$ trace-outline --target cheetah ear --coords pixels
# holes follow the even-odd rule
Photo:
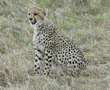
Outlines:
[[[45,17],[48,12],[48,9],[45,8],[44,12],[43,10],[44,15]]]
[[[45,17],[46,15],[46,11],[44,9],[43,13]]]

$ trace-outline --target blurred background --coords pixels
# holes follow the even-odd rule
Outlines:
[[[110,90],[110,0],[0,0],[0,90]],[[47,18],[51,20],[62,32],[62,33],[68,37],[73,40],[73,42],[81,48],[88,63],[87,69],[81,72],[81,76],[80,74],[79,77],[72,78],[68,77],[60,77],[56,80],[52,79],[48,79],[41,76],[32,76],[32,73],[34,65],[34,56],[35,58],[34,50],[32,42],[33,34],[33,27],[31,27],[28,21],[27,14],[28,8],[33,7],[35,7],[33,6],[39,7],[48,11],[47,16]]]

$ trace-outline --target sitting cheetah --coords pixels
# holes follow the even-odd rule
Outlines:
[[[45,10],[35,7],[28,9],[28,18],[30,23],[34,28],[33,43],[35,51],[36,56],[35,59],[35,69],[34,67],[35,74],[42,74],[48,77],[50,73],[51,70],[53,69],[59,72],[61,72],[70,75],[75,71],[80,70],[86,67],[87,62],[85,60],[84,56],[80,50],[77,46],[73,44],[72,40],[71,40],[62,34],[60,30],[58,30],[56,26],[49,21],[45,16],[46,16],[46,10]]]

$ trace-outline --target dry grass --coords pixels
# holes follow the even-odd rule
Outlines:
[[[89,0],[89,2],[83,3],[82,4],[77,1],[79,0],[73,0],[75,1],[69,0],[56,0],[32,0],[34,1],[26,0],[1,0],[0,3],[0,58],[0,90],[55,90],[110,90],[110,5],[109,7],[110,1],[108,0]],[[47,17],[60,28],[65,35],[73,40],[82,50],[88,62],[88,66],[86,70],[82,71],[79,77],[74,78],[70,77],[62,77],[58,76],[57,80],[52,79],[48,79],[42,76],[32,76],[32,72],[34,61],[34,51],[32,43],[33,32],[33,28],[29,25],[27,17],[27,9],[33,6],[37,6],[43,8],[48,8],[48,12]]]

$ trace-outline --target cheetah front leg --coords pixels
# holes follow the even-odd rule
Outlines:
[[[38,74],[36,75],[41,74],[41,70],[40,70],[41,68],[41,64],[43,60],[42,58],[43,56],[43,52],[42,54],[41,50],[35,48],[35,55],[36,53],[35,59],[35,63],[34,61],[35,65],[34,70],[34,74]]]
[[[51,71],[52,62],[54,59],[54,53],[50,50],[49,49],[45,51],[44,61],[45,61],[44,71],[44,75],[47,77],[49,77],[50,69]]]

